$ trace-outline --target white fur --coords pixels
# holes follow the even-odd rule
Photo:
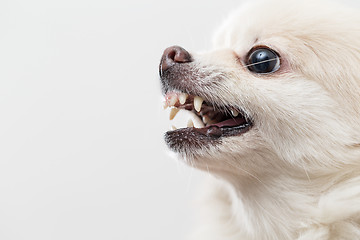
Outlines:
[[[214,101],[220,104],[238,106],[253,119],[254,125],[250,131],[240,136],[224,138],[221,144],[208,150],[200,150],[191,154],[179,154],[190,164],[200,169],[211,172],[216,178],[212,183],[203,206],[207,206],[201,227],[191,239],[204,240],[296,239],[300,240],[347,239],[360,239],[360,12],[329,1],[268,0],[248,3],[233,13],[216,34],[213,51],[195,54],[196,69],[209,77],[198,79],[199,85],[209,83],[205,89]],[[266,45],[277,51],[282,58],[282,68],[277,72],[265,75],[251,74],[244,65],[244,60],[249,50],[256,45]]]

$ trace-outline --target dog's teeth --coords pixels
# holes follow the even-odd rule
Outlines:
[[[188,96],[186,93],[181,93],[179,96],[179,100],[180,104],[184,104],[185,103]]]
[[[236,110],[232,109],[231,112],[234,117],[237,117],[239,114]]]
[[[190,128],[190,127],[194,127],[194,124],[192,120],[193,119],[189,119],[188,124],[187,122],[187,127]]]
[[[203,100],[201,97],[196,96],[194,99],[194,107],[197,112],[200,112],[202,106]]]
[[[168,108],[168,104],[165,100],[164,104],[163,109],[164,107],[164,110]]]
[[[173,97],[172,95],[168,102],[168,106],[170,106],[170,107],[175,105],[178,100],[178,99],[177,95],[173,95]]]
[[[169,119],[172,120],[174,119],[176,115],[179,111],[181,109],[176,108],[172,108],[170,112],[170,114]]]
[[[207,124],[210,120],[210,118],[209,117],[205,115],[205,116],[202,117],[202,120],[204,124]]]
[[[173,124],[171,128],[173,130],[177,130],[177,129]]]

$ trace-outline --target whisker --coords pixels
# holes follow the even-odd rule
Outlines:
[[[243,68],[256,65],[259,64],[269,62],[274,60],[281,59],[281,57],[277,57],[279,58],[274,58],[262,61],[255,63],[249,64],[242,66]]]
[[[262,61],[255,63],[243,65],[240,63],[238,63],[238,66],[225,68],[228,70],[226,71],[234,71],[239,70],[239,66],[241,68],[245,68],[259,64],[269,62],[274,60],[281,59],[281,57],[277,57],[279,58],[273,58]],[[225,72],[224,75],[226,76]]]

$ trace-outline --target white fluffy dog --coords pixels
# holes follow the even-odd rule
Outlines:
[[[170,149],[186,162],[199,169],[208,171],[217,178],[209,198],[206,219],[194,239],[208,240],[291,239],[305,240],[342,239],[360,239],[360,12],[333,2],[323,1],[264,0],[248,3],[233,13],[216,34],[213,50],[195,55],[178,46],[166,48],[160,64],[160,76],[167,107],[171,107],[171,119],[180,108],[192,112],[194,119],[188,123],[188,127],[166,132],[165,139]]]

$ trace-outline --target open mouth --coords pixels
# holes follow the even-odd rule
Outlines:
[[[223,137],[234,136],[242,134],[248,131],[252,125],[251,121],[245,117],[241,110],[231,106],[219,108],[210,102],[198,96],[189,95],[185,93],[174,92],[170,92],[165,95],[165,103],[164,108],[171,107],[170,116],[170,120],[174,119],[177,113],[182,109],[192,112],[195,118],[189,120],[186,128],[176,129],[174,126],[172,131],[167,132],[168,135],[172,133],[177,133],[177,135],[184,137],[188,134],[192,136],[196,135],[207,138],[216,139]]]

